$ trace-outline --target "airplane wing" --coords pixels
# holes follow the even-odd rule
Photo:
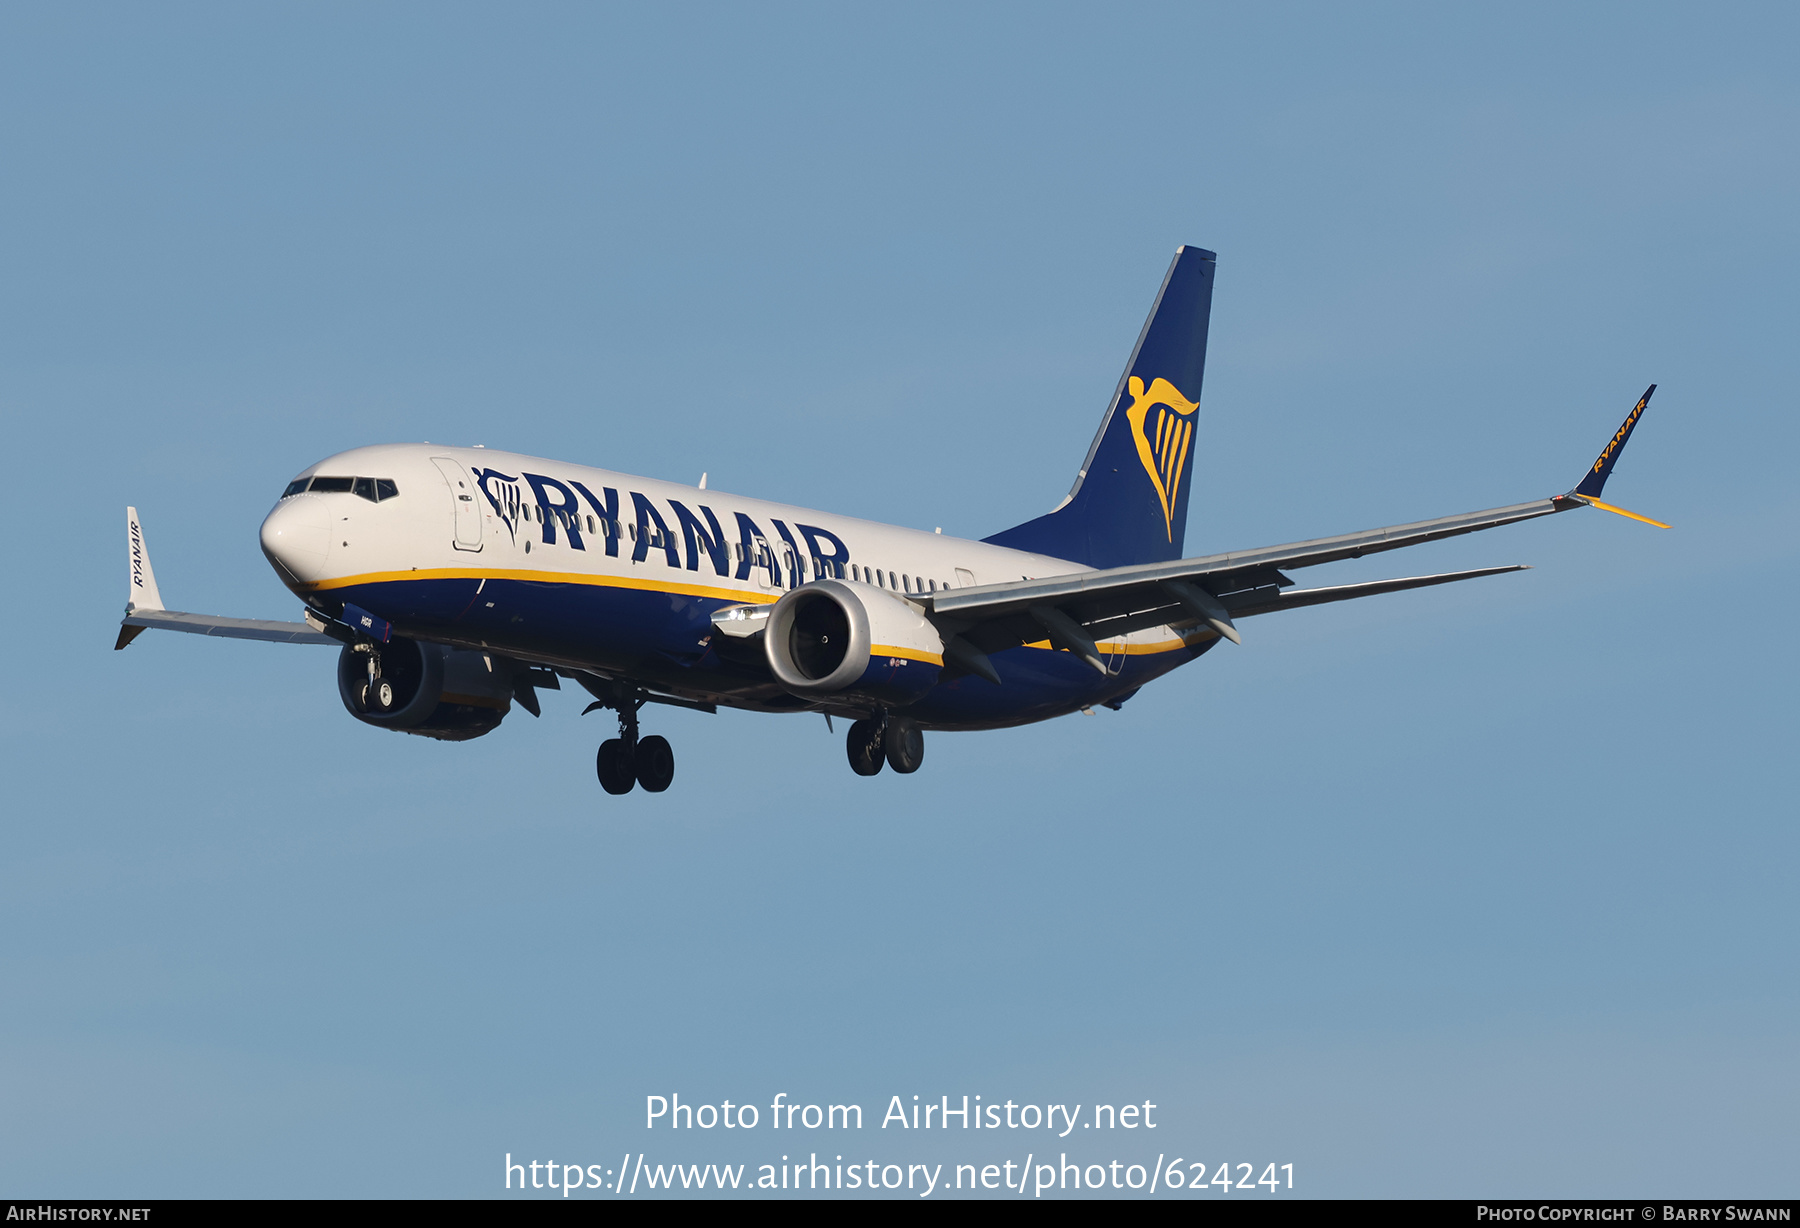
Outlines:
[[[947,656],[966,671],[995,679],[987,654],[1044,638],[1107,672],[1095,640],[1182,620],[1205,622],[1224,637],[1241,643],[1233,618],[1462,580],[1522,569],[1510,566],[1287,592],[1294,582],[1283,571],[1393,550],[1590,506],[1666,528],[1665,524],[1601,501],[1599,496],[1616,459],[1656,388],[1651,385],[1577,487],[1562,496],[1373,530],[1239,552],[914,595],[944,633],[961,641],[947,645]]]
[[[322,632],[309,623],[228,618],[165,610],[156,584],[136,509],[128,506],[129,597],[114,650],[123,649],[146,629],[162,629],[221,637],[295,643],[337,644],[340,640]]]
[[[219,637],[293,643],[338,644],[338,640],[314,630],[307,622],[236,619],[180,612],[158,610],[129,612],[122,621],[119,639],[114,648],[121,649],[145,629],[173,630]]]

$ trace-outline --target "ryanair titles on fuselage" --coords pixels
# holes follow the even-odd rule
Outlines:
[[[471,465],[477,487],[515,542],[524,526],[545,545],[557,545],[560,536],[572,550],[584,551],[593,537],[606,555],[616,557],[627,544],[632,562],[643,562],[652,550],[662,550],[670,567],[684,568],[698,572],[704,558],[714,573],[744,581],[759,567],[767,569],[770,583],[792,587],[801,583],[809,561],[812,575],[845,578],[850,560],[849,548],[841,538],[823,527],[768,518],[774,534],[789,549],[779,558],[764,527],[744,511],[732,512],[736,549],[713,508],[694,499],[692,507],[678,498],[667,498],[676,525],[671,526],[651,498],[633,489],[623,491],[629,502],[629,520],[621,521],[621,490],[604,484],[596,491],[580,480],[565,480],[521,469],[516,473]]]

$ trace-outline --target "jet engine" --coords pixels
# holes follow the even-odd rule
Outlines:
[[[830,695],[861,697],[883,704],[904,705],[919,699],[937,683],[943,664],[944,645],[936,628],[911,604],[875,586],[823,578],[788,592],[772,607],[763,637],[765,657],[776,680],[789,692],[808,698]]]
[[[496,728],[510,709],[515,669],[512,661],[489,654],[396,638],[380,648],[380,680],[387,686],[378,699],[372,692],[368,653],[347,645],[340,654],[337,673],[340,696],[347,710],[363,723],[406,733],[456,741],[478,737]]]

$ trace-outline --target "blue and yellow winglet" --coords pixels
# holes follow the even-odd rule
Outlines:
[[[1662,528],[1672,527],[1667,524],[1603,501],[1599,498],[1617,460],[1657,386],[1651,384],[1594,462],[1582,481],[1563,498]]]

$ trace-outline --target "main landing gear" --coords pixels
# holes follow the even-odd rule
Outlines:
[[[923,731],[911,719],[883,714],[876,718],[859,720],[853,723],[847,735],[847,754],[853,771],[862,776],[873,776],[879,773],[885,763],[898,773],[909,774],[918,770],[924,758]]]
[[[642,697],[620,697],[616,702],[591,704],[589,711],[597,707],[615,707],[619,714],[620,737],[601,742],[596,755],[596,772],[602,788],[609,794],[620,795],[629,793],[636,784],[653,793],[665,791],[672,782],[675,767],[672,748],[667,740],[659,735],[639,737],[638,709],[646,702]]]

